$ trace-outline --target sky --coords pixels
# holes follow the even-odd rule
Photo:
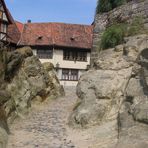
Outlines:
[[[5,0],[7,6],[14,19],[23,23],[28,22],[26,21],[30,19],[33,22],[60,22],[78,24],[88,24],[88,25],[92,23],[94,19],[95,11],[97,0]]]

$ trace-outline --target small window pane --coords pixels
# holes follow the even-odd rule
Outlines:
[[[53,55],[53,50],[48,50],[38,49],[37,52],[37,56],[41,59],[52,59]]]
[[[87,52],[73,51],[64,50],[63,55],[63,59],[65,60],[78,61],[87,61]]]
[[[3,20],[7,21],[7,17],[5,13],[3,13]]]
[[[78,79],[78,70],[68,69],[62,69],[62,80],[64,80],[77,81]]]

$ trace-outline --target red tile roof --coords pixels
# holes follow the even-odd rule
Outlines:
[[[19,44],[20,45],[31,45],[29,46],[42,45],[57,46],[68,47],[83,48],[90,49],[92,45],[92,33],[93,27],[89,25],[78,25],[74,24],[56,23],[28,23],[24,25],[24,27]]]
[[[16,21],[15,22],[17,27],[20,32],[22,33],[23,31],[24,24],[20,22]]]
[[[20,32],[18,27],[17,27],[16,23],[13,18],[11,14],[7,8],[8,15],[9,13],[9,17],[11,20],[11,24],[8,25],[8,29],[7,34],[8,38],[7,36],[7,41],[11,43],[17,44],[20,39],[21,35],[21,32]]]
[[[7,36],[7,41],[11,43],[17,44],[20,39],[21,35],[21,33],[17,27],[14,21],[13,24],[8,25],[8,29],[7,33],[8,37]]]

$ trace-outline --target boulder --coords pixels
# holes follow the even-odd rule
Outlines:
[[[10,124],[14,119],[19,116],[22,117],[26,114],[28,113],[29,109],[34,102],[31,100],[36,99],[41,102],[45,100],[47,98],[53,97],[55,98],[59,96],[64,94],[64,90],[55,74],[54,68],[51,63],[45,64],[44,68],[43,66],[37,57],[33,55],[32,49],[29,47],[24,47],[16,50],[12,52],[8,52],[6,53],[2,48],[0,51],[0,69],[1,67],[0,75],[0,148],[6,148],[7,143],[8,139],[9,129],[7,122],[7,118]]]
[[[6,53],[2,48],[0,51],[0,70],[1,68],[0,75],[0,85],[1,83],[0,87],[2,84],[2,82],[4,82],[5,75],[6,67]]]
[[[6,75],[9,76],[9,80],[7,83],[6,89],[12,98],[6,102],[5,105],[7,115],[11,118],[8,118],[13,121],[13,118],[14,120],[16,116],[21,116],[27,113],[28,113],[28,109],[31,107],[32,101],[32,100],[37,98],[40,97],[41,102],[45,100],[47,98],[49,98],[54,96],[55,98],[61,95],[62,90],[61,92],[62,87],[61,87],[59,82],[53,69],[49,68],[48,67],[48,71],[45,69],[37,57],[32,54],[32,52],[31,48],[27,47],[22,47],[24,48],[20,48],[13,52],[9,53],[8,57]],[[14,73],[14,75],[13,76],[10,74]]]
[[[77,94],[81,101],[80,105],[76,108],[71,117],[72,123],[76,122],[78,124],[82,126],[84,126],[88,124],[96,124],[94,123],[100,124],[105,120],[109,119],[112,113],[113,116],[117,115],[121,100],[126,86],[131,73],[132,68],[129,68],[118,71],[106,70],[93,70],[88,72],[80,78],[79,82],[77,86]]]
[[[16,51],[21,54],[24,58],[26,58],[30,56],[33,56],[33,52],[31,48],[28,46],[26,47],[18,48]]]
[[[109,139],[106,139],[106,148],[119,148],[123,147],[134,148],[148,147],[148,96],[148,35],[140,35],[136,36],[125,38],[125,44],[119,45],[114,48],[106,50],[100,52],[97,60],[95,61],[93,69],[85,73],[79,80],[77,87],[77,94],[79,98],[79,104],[77,104],[69,119],[69,123],[75,127],[89,127],[93,125],[98,125],[102,127],[112,121],[116,121],[117,127],[116,131],[118,136],[117,143],[111,147],[109,143],[113,137]]]
[[[15,51],[14,52],[10,52],[9,54],[9,52],[6,54],[7,58],[6,56],[7,60],[6,58],[6,63],[5,78],[8,82],[9,81],[13,78],[19,68],[19,67],[21,64],[23,60],[23,57],[19,52]]]
[[[0,76],[0,148],[6,148],[8,140],[8,136],[9,130],[7,122],[7,118],[4,110],[2,106],[4,106],[2,105],[10,99],[10,94],[5,90],[6,86],[6,84],[4,80],[5,79],[6,65],[6,51],[5,53],[4,49],[0,49],[0,69],[1,67]]]
[[[44,64],[43,62],[43,66],[46,72],[48,73],[49,81],[47,90],[50,90],[51,88],[50,95],[54,96],[53,97],[57,96],[55,97],[60,96],[64,96],[65,94],[65,93],[64,89],[62,85],[60,85],[60,83],[56,75],[55,68],[54,70],[54,65],[53,64],[49,62],[45,62]]]

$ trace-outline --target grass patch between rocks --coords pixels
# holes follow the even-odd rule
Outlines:
[[[132,22],[128,24],[129,23],[114,23],[114,24],[107,28],[106,29],[103,34],[101,38],[100,49],[103,50],[110,48],[113,48],[118,45],[123,43],[124,41],[124,37],[132,36],[140,34],[148,34],[148,30],[144,28],[143,18],[141,17],[135,17]]]

